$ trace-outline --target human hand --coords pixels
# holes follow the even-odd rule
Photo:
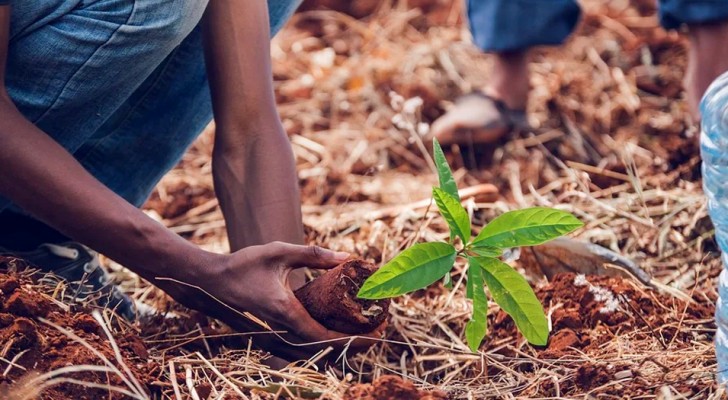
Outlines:
[[[183,304],[219,319],[236,329],[248,332],[266,332],[255,336],[254,343],[277,356],[290,360],[307,358],[318,351],[330,346],[339,351],[348,345],[348,349],[355,351],[368,347],[374,341],[361,338],[352,341],[350,336],[326,329],[312,318],[293,294],[289,280],[290,273],[296,269],[306,267],[329,270],[349,258],[349,254],[335,252],[314,246],[302,246],[275,242],[265,245],[249,247],[229,255],[211,255],[202,272],[196,271],[194,280],[174,281],[164,280],[160,284],[170,295]],[[383,326],[366,336],[370,338],[380,337]],[[253,318],[244,313],[253,314]],[[271,329],[265,328],[266,323]]]

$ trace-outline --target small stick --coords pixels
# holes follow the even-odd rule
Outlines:
[[[189,365],[185,365],[185,381],[191,396],[193,400],[200,400],[200,398],[194,387],[194,382],[192,378],[192,369]]]
[[[169,368],[170,376],[170,380],[172,384],[176,399],[179,400],[183,400],[180,389],[176,380],[175,369],[173,360],[170,360],[168,364]]]

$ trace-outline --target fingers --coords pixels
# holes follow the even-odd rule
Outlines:
[[[352,340],[352,335],[342,333],[327,329],[312,318],[310,316],[299,302],[295,301],[290,307],[292,314],[295,318],[291,322],[291,328],[304,343],[329,342],[322,345],[331,346],[340,351],[346,346],[349,350],[355,353],[364,351],[381,339],[387,325],[386,321],[370,333],[359,335],[356,339]]]
[[[302,246],[279,242],[269,245],[272,246],[273,257],[280,257],[281,261],[291,268],[301,268],[305,267],[321,269],[329,269],[348,260],[352,256],[346,252],[338,252],[326,249],[316,246]]]
[[[298,300],[291,294],[288,299],[265,319],[271,326],[274,331],[283,331],[287,333],[275,334],[263,334],[255,336],[255,345],[291,361],[309,358],[317,352],[330,346],[334,348],[331,356],[337,356],[346,348],[349,354],[361,352],[372,346],[381,337],[384,324],[372,332],[354,340],[348,335],[327,329],[312,318]],[[228,310],[223,311],[214,316],[225,319],[236,329],[247,331],[261,331],[261,327],[249,320],[236,317],[231,319]]]
[[[297,313],[296,317],[292,322],[291,328],[304,343],[329,342],[324,344],[340,350],[347,345],[351,349],[356,352],[364,350],[375,343],[374,339],[381,338],[381,332],[379,327],[372,333],[356,336],[366,336],[352,341],[352,335],[338,332],[328,329],[317,322],[309,315],[300,303],[296,301],[295,304],[290,308]]]
[[[295,296],[291,296],[289,304],[289,324],[291,331],[306,342],[318,342],[338,339],[346,337],[345,335],[328,329],[314,320]]]

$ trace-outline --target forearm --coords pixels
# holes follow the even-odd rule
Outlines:
[[[209,4],[203,23],[205,40],[206,63],[209,77],[216,123],[216,135],[214,157],[214,173],[216,190],[226,222],[232,251],[249,246],[276,241],[299,243],[303,240],[299,193],[293,153],[277,114],[272,83],[269,48],[270,38],[266,0],[220,0]]]
[[[206,65],[211,91],[216,126],[226,134],[216,136],[217,144],[231,148],[239,148],[245,136],[265,132],[250,132],[249,127],[268,123],[272,120],[278,119],[273,91],[270,52],[270,35],[266,0],[217,0],[209,4],[203,19],[203,25]],[[245,130],[245,135],[234,134]]]
[[[63,148],[22,116],[6,96],[0,96],[0,166],[0,193],[36,217],[68,236],[83,243],[129,267],[148,279],[158,276],[174,276],[182,279],[176,266],[201,262],[202,252],[152,219],[104,186],[92,176]]]
[[[301,218],[300,197],[293,155],[288,139],[281,129],[280,133],[273,133],[254,139],[242,146],[239,151],[227,154],[223,151],[215,151],[213,168],[216,192],[225,216],[230,244],[233,251],[253,245],[279,241],[297,244],[303,242],[303,232]]]

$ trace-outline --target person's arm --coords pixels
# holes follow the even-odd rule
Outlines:
[[[3,5],[0,9],[0,166],[0,193],[14,202],[37,218],[56,228],[64,234],[107,254],[125,265],[134,266],[138,272],[148,278],[157,275],[174,276],[175,265],[203,265],[216,262],[212,254],[205,253],[146,216],[139,210],[115,194],[92,176],[61,146],[25,118],[17,109],[8,94],[4,84],[11,8]]]
[[[300,243],[303,239],[299,192],[293,152],[276,109],[272,80],[270,49],[270,33],[266,0],[251,0],[243,1],[219,0],[210,2],[203,21],[205,41],[206,62],[211,89],[216,126],[216,137],[213,158],[213,169],[216,190],[226,222],[231,247],[233,251],[249,246],[276,241]]]
[[[222,319],[236,328],[261,330],[239,313],[246,310],[274,327],[291,333],[285,337],[296,342],[309,342],[340,338],[338,334],[328,331],[312,319],[295,298],[288,285],[288,276],[292,268],[308,265],[320,268],[332,267],[349,256],[318,248],[278,243],[263,246],[253,246],[229,255],[221,255],[205,252],[171,232],[117,195],[94,178],[61,146],[23,117],[13,103],[4,86],[9,34],[10,7],[0,5],[0,195],[8,198],[28,212],[68,236],[87,245],[119,262],[160,286],[182,303]],[[301,357],[319,348],[287,346],[269,335],[268,350],[282,356]],[[189,284],[179,285],[159,277],[171,278]],[[266,338],[258,336],[257,343],[264,343]]]

